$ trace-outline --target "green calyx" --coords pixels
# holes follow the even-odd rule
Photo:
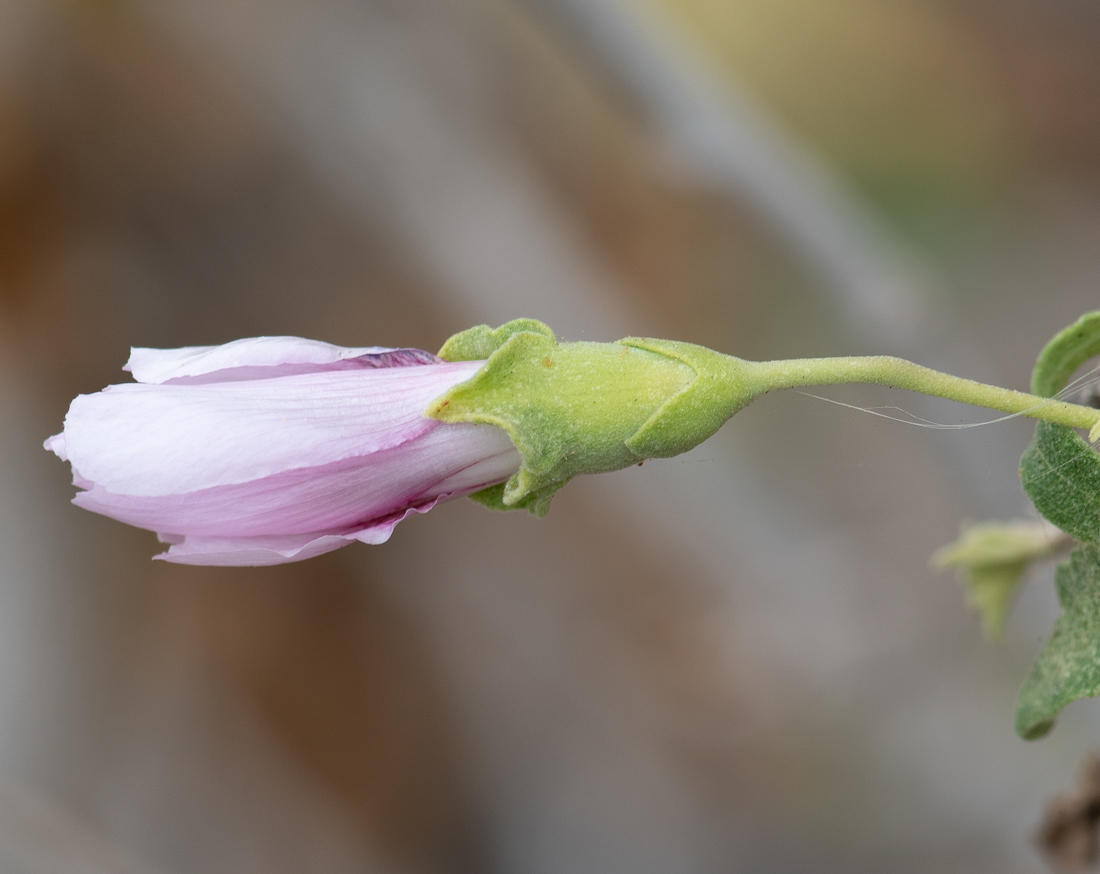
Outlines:
[[[494,329],[481,325],[450,337],[438,354],[446,361],[488,360],[473,378],[455,387],[434,402],[425,415],[445,422],[490,424],[505,428],[524,459],[520,470],[507,482],[471,496],[498,509],[525,508],[543,516],[553,494],[575,475],[615,471],[651,458],[675,456],[706,440],[761,390],[751,377],[752,364],[690,343],[628,337],[615,343],[573,342],[559,343],[550,327],[535,320],[521,318]]]

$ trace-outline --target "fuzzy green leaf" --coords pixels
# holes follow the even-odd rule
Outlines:
[[[1090,542],[1100,542],[1100,457],[1078,433],[1068,426],[1039,422],[1033,439],[1022,459],[1020,473],[1023,487],[1041,514],[1055,525],[1078,539]],[[1087,314],[1056,335],[1040,354],[1033,372],[1032,389],[1036,395],[1052,397],[1064,388],[1069,378],[1081,364],[1100,353],[1100,312]]]
[[[1100,694],[1100,554],[1096,544],[1100,543],[1100,457],[1076,431],[1065,426],[1041,421],[1021,461],[1020,476],[1025,490],[1042,516],[1075,538],[1084,541],[1059,568],[1055,579],[1063,613],[1018,697],[1016,731],[1027,739],[1042,737],[1052,728],[1057,713],[1071,701]],[[1071,375],[1088,359],[1100,354],[1100,311],[1087,314],[1055,336],[1041,352],[1032,375],[1032,391],[1039,396],[1054,397],[1064,388]]]
[[[1092,544],[1080,544],[1071,554],[1068,560],[1059,565],[1056,575],[1056,587],[1063,610],[1046,645],[1020,692],[1016,716],[1016,731],[1025,739],[1040,738],[1051,730],[1057,715],[1065,706],[1075,700],[1100,694],[1100,548]]]
[[[1044,518],[1079,540],[1096,543],[1100,541],[1100,456],[1070,427],[1040,421],[1032,441],[1021,460],[1020,476],[1024,489]]]
[[[1032,392],[1042,397],[1052,397],[1064,388],[1070,377],[1085,361],[1100,354],[1100,311],[1082,315],[1078,321],[1059,332],[1040,353],[1032,373]]]

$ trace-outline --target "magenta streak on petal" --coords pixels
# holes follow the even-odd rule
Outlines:
[[[123,369],[132,373],[136,381],[142,383],[161,384],[169,381],[194,383],[263,378],[337,369],[406,366],[441,362],[436,356],[418,349],[395,349],[384,347],[349,348],[297,337],[257,337],[238,340],[219,346],[166,349],[133,348],[129,360]]]
[[[520,456],[505,432],[492,426],[457,424],[445,425],[430,421],[427,429],[403,445],[317,467],[289,470],[255,481],[166,496],[137,496],[112,493],[97,484],[73,498],[76,505],[143,528],[208,537],[251,537],[263,535],[294,535],[337,530],[387,516],[412,504],[434,499],[443,494],[465,493],[509,478],[520,466]]]
[[[471,377],[482,365],[476,362],[329,372],[246,382],[162,386],[135,384],[113,386],[97,394],[80,396],[73,401],[64,427],[67,455],[83,478],[112,493],[135,496],[166,496],[255,481],[300,468],[313,468],[399,446],[434,428],[436,423],[422,415],[432,401],[451,387]]]
[[[347,370],[379,369],[393,367],[403,367],[443,363],[440,359],[430,353],[414,349],[395,349],[366,355],[329,364],[285,364],[274,366],[245,366],[229,368],[200,376],[183,376],[164,380],[159,384],[172,385],[195,385],[267,379],[276,377]]]

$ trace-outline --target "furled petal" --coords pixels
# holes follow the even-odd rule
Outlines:
[[[116,495],[167,496],[255,481],[302,468],[313,468],[399,446],[439,424],[422,416],[432,400],[472,376],[483,363],[475,361],[424,366],[326,372],[254,381],[191,385],[116,385],[93,395],[82,395],[75,399],[66,418],[64,446],[76,475]]]
[[[323,534],[310,535],[266,536],[247,538],[229,538],[186,536],[171,545],[167,551],[153,558],[181,564],[227,566],[265,566],[302,560],[320,555],[347,545],[355,540],[354,536]],[[170,542],[172,536],[165,536],[163,540]]]
[[[206,537],[248,538],[263,535],[299,535],[348,529],[391,515],[397,510],[445,495],[464,494],[507,479],[520,467],[520,456],[505,431],[492,426],[464,424],[444,425],[430,421],[428,430],[403,444],[368,455],[358,455],[322,466],[294,469],[252,481],[163,496],[146,496],[112,492],[97,482],[73,499],[78,506],[143,528]]]
[[[522,458],[505,431],[492,425],[441,422],[423,415],[437,397],[475,375],[484,361],[448,363],[420,350],[373,348],[348,349],[296,338],[277,337],[237,341],[223,346],[168,350],[134,349],[128,367],[139,381],[74,399],[61,434],[48,438],[44,446],[71,464],[77,505],[159,533],[169,549],[157,558],[178,563],[213,565],[264,565],[302,560],[354,542],[382,543],[409,514],[426,512],[437,503],[505,481],[520,468]]]
[[[439,363],[440,359],[430,353],[417,349],[394,349],[383,347],[348,348],[296,337],[259,337],[238,340],[218,346],[190,347],[171,349],[132,348],[129,360],[122,370],[131,372],[138,383],[160,384],[168,382],[203,383],[264,378],[343,369],[359,369]]]
[[[346,546],[355,541],[376,545],[386,543],[397,524],[413,513],[426,513],[447,496],[441,496],[429,502],[405,509],[349,533],[243,537],[238,538],[160,535],[162,542],[171,543],[169,550],[153,558],[181,564],[227,566],[266,566],[303,560]]]

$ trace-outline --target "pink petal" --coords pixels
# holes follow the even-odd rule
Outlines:
[[[217,565],[266,565],[306,559],[354,542],[383,543],[409,514],[425,512],[438,503],[506,480],[520,468],[521,457],[504,430],[488,425],[444,424],[423,415],[433,400],[473,376],[484,362],[447,363],[421,350],[368,347],[349,349],[292,337],[246,339],[221,346],[169,350],[133,349],[128,367],[139,381],[74,399],[62,433],[45,440],[45,447],[71,463],[74,484],[84,489],[74,500],[77,505],[158,532],[170,548],[157,558],[178,563]]]
[[[216,566],[266,566],[303,560],[329,552],[357,541],[373,545],[386,543],[397,524],[413,513],[426,513],[445,497],[441,496],[427,503],[408,508],[349,533],[243,537],[238,538],[160,535],[162,542],[171,543],[169,550],[153,558],[181,564]]]
[[[354,542],[354,536],[313,534],[293,536],[264,536],[248,538],[226,538],[185,536],[177,543],[173,543],[167,551],[153,558],[181,564],[224,566],[265,566],[302,560],[326,553]],[[171,542],[171,536],[165,536],[163,540]]]
[[[392,349],[384,347],[348,348],[296,337],[259,337],[238,340],[218,346],[188,347],[173,349],[132,348],[129,360],[122,370],[131,372],[138,383],[161,384],[166,382],[203,383],[264,378],[343,369],[359,369],[439,363],[440,359],[430,353],[415,349]]]
[[[111,386],[99,393],[75,398],[65,422],[65,449],[78,475],[116,495],[167,496],[259,480],[292,470],[316,467],[398,446],[434,428],[438,423],[422,416],[432,400],[478,371],[482,361],[424,366],[342,371],[288,376],[259,381],[164,386],[137,384]]]
[[[55,453],[62,461],[70,461],[67,451],[67,447],[64,433],[62,432],[47,439],[44,443],[44,448]],[[81,476],[75,467],[71,467],[73,479],[73,484],[82,489],[88,489],[92,488],[94,484]]]
[[[97,482],[72,500],[78,506],[144,528],[209,537],[241,537],[298,535],[347,529],[389,516],[405,507],[447,495],[465,494],[504,480],[520,468],[520,455],[505,432],[493,426],[431,423],[427,431],[404,444],[367,455],[354,456],[322,466],[289,470],[253,481],[164,496],[147,496],[113,493]]]
[[[65,433],[61,433],[50,437],[43,444],[45,449],[52,452],[63,461],[70,461],[66,449]]]

